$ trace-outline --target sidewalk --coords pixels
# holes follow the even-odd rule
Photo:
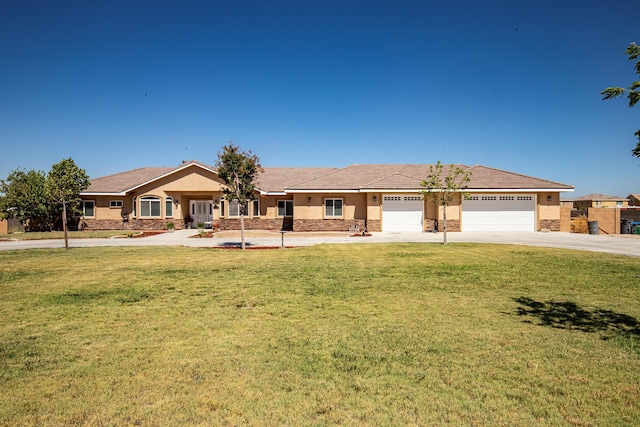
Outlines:
[[[551,247],[627,255],[640,258],[640,238],[628,235],[618,236],[595,235],[553,232],[549,233],[505,232],[451,232],[446,235],[449,244],[465,242],[507,244]],[[375,232],[368,236],[353,237],[346,233],[309,233],[289,232],[282,234],[278,232],[248,232],[245,240],[247,248],[272,247],[297,247],[324,244],[393,243],[443,243],[443,233],[400,232],[396,233]],[[171,233],[166,233],[140,238],[70,239],[69,244],[70,248],[112,246],[176,246],[234,248],[240,247],[241,241],[239,232],[222,232],[211,238],[202,238],[192,237],[198,234],[196,230],[178,230]],[[64,248],[64,240],[26,240],[24,241],[0,241],[0,250],[34,249],[41,248]]]

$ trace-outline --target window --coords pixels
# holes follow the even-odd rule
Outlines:
[[[254,200],[252,203],[252,216],[255,217],[259,217],[260,215],[260,213],[259,200]]]
[[[173,198],[171,197],[167,197],[165,200],[165,216],[168,217],[173,217]]]
[[[81,216],[86,217],[94,217],[95,215],[95,202],[93,201],[82,200],[80,203]]]
[[[145,196],[140,199],[140,217],[161,217],[161,202],[160,197],[152,196]]]
[[[136,218],[137,214],[137,198],[135,197],[133,197],[132,202],[132,217],[135,218]]]
[[[121,200],[110,200],[110,208],[122,208],[123,204],[123,201]]]
[[[343,217],[343,199],[325,199],[325,217]]]
[[[242,213],[246,214],[248,210],[247,208],[247,204],[244,205],[243,209],[242,210],[242,205],[237,201],[229,201],[229,217],[237,217],[241,216]]]
[[[293,201],[291,200],[278,200],[277,203],[277,216],[280,217],[289,217],[293,216]]]
[[[220,217],[225,217],[225,200],[226,199],[222,198],[220,200]]]

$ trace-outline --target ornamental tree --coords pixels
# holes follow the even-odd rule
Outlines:
[[[68,243],[67,226],[68,214],[72,214],[78,207],[80,200],[79,196],[81,192],[87,189],[90,183],[89,178],[84,169],[78,168],[72,158],[68,158],[52,166],[52,168],[47,177],[47,193],[50,199],[62,206],[62,220],[65,243],[65,248],[68,249]]]
[[[603,101],[621,96],[626,93],[629,101],[629,107],[633,107],[640,99],[640,81],[634,81],[628,88],[616,87],[609,87],[602,91],[600,95],[603,95]],[[633,42],[627,47],[625,53],[629,56],[628,60],[637,60],[634,68],[636,74],[640,76],[640,50],[640,46]],[[640,130],[635,132],[635,136],[638,138],[638,142],[636,146],[632,151],[632,155],[636,157],[640,157]]]
[[[225,183],[227,187],[223,190],[225,195],[225,199],[229,202],[235,202],[239,203],[241,230],[241,248],[245,250],[245,238],[244,219],[248,202],[258,199],[255,193],[255,179],[257,174],[263,171],[259,157],[250,151],[244,152],[230,140],[228,144],[222,147],[222,152],[218,152],[216,164],[218,175]]]
[[[444,244],[447,245],[447,208],[453,200],[455,196],[459,194],[464,196],[464,191],[470,181],[471,171],[460,166],[452,164],[445,169],[442,163],[439,160],[436,165],[429,165],[430,172],[426,179],[421,182],[421,186],[425,188],[421,193],[423,197],[428,198],[433,201],[437,208],[443,207],[443,226]]]

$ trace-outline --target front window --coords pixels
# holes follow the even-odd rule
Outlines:
[[[325,199],[325,217],[343,217],[343,199]]]
[[[165,216],[168,217],[173,217],[173,198],[171,197],[167,197],[165,200]]]
[[[277,216],[280,217],[289,217],[293,216],[293,201],[291,200],[278,200],[277,203]]]
[[[95,215],[95,203],[94,201],[82,200],[80,203],[81,216],[86,217],[94,217]]]
[[[123,201],[121,200],[110,200],[110,208],[122,208],[123,204]]]
[[[247,204],[243,205],[242,205],[237,201],[229,201],[229,217],[237,217],[241,216],[242,213],[246,214],[248,210],[247,208]]]
[[[260,211],[259,202],[258,200],[254,200],[252,203],[252,209],[253,207],[252,216],[255,217],[259,217],[260,215]]]
[[[160,197],[152,196],[147,196],[140,199],[140,217],[161,217],[161,201]]]

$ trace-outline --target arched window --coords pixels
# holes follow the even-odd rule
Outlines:
[[[160,197],[154,196],[146,196],[140,198],[140,218],[158,217],[157,218],[161,217],[161,201]]]

